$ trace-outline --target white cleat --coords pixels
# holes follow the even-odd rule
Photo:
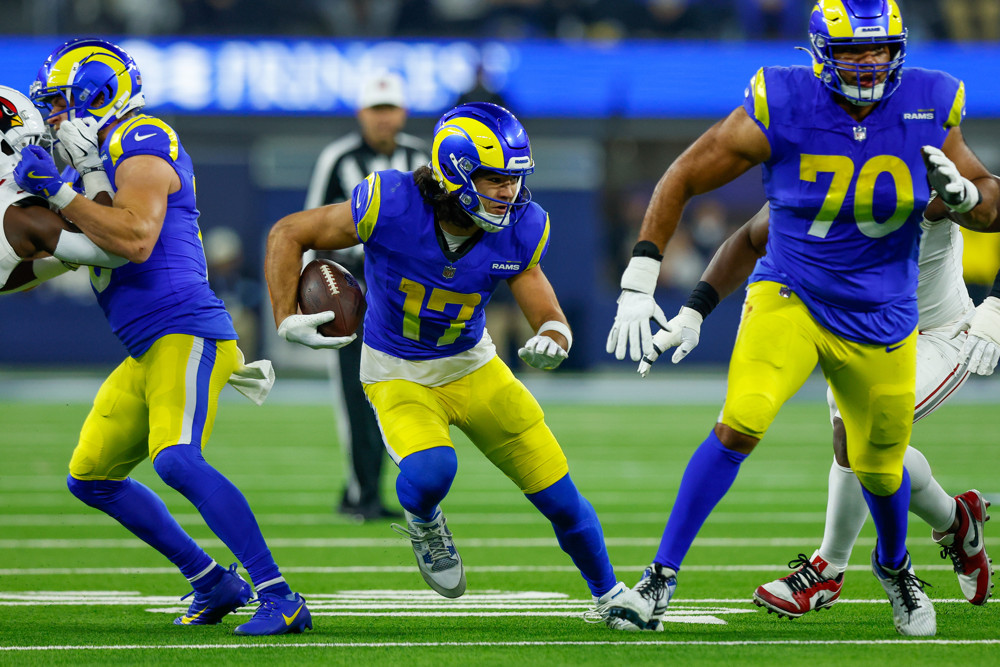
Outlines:
[[[926,583],[915,577],[909,553],[901,569],[893,570],[880,565],[877,560],[877,549],[873,549],[871,559],[873,572],[885,590],[891,604],[894,626],[899,633],[906,636],[932,636],[936,634],[936,615],[931,601],[922,588]]]
[[[631,590],[627,589],[610,602],[607,612],[608,616],[620,622],[614,625],[607,623],[611,628],[632,632],[643,631],[663,631],[662,618],[665,613],[676,588],[676,571],[655,563],[646,568],[642,580]]]
[[[626,622],[619,618],[610,615],[609,611],[612,603],[618,600],[620,596],[628,592],[629,588],[622,582],[618,582],[615,587],[600,597],[592,596],[593,607],[584,613],[584,619],[589,623],[605,623],[609,628],[626,631],[630,630]],[[662,631],[663,627],[661,622],[655,630]]]
[[[422,577],[431,588],[443,596],[449,598],[459,598],[466,590],[466,580],[462,560],[458,553],[442,512],[439,508],[433,518],[425,523],[409,512],[405,512],[407,523],[406,527],[395,524],[390,525],[397,533],[409,537]]]

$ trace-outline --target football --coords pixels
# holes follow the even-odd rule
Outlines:
[[[366,307],[364,295],[357,279],[341,265],[329,259],[315,259],[307,264],[301,272],[298,289],[298,303],[300,311],[304,314],[313,314],[328,311],[334,311],[335,319],[318,327],[318,333],[330,337],[342,337],[354,334],[362,322]]]

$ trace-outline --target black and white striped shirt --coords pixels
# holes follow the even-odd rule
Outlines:
[[[324,148],[318,159],[312,176],[305,203],[307,209],[348,200],[354,188],[370,173],[388,169],[411,171],[430,162],[426,144],[416,137],[405,133],[397,133],[396,138],[397,147],[391,155],[379,154],[366,143],[358,132],[352,132]]]

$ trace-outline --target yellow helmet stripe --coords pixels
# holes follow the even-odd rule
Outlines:
[[[890,18],[888,32],[889,36],[901,35],[903,32],[903,24],[899,8],[895,0],[888,0],[888,5],[890,14]]]
[[[117,74],[121,74],[127,68],[121,59],[108,50],[98,46],[90,46],[71,50],[58,59],[51,69],[47,84],[51,86],[66,86],[71,83],[70,79],[75,73],[77,65],[85,60],[103,63],[109,67]],[[119,94],[117,98],[105,100],[105,105],[99,108],[91,108],[94,115],[102,117],[110,111],[118,99],[131,94],[131,81],[129,77],[122,77],[118,76]]]
[[[854,37],[852,25],[846,8],[841,0],[822,0],[817,3],[817,7],[822,11],[831,37],[838,38],[850,38]]]
[[[550,220],[548,214],[546,216],[545,226],[542,235],[531,259],[525,270],[532,268],[538,264],[549,237],[550,229]]]
[[[475,119],[458,117],[450,120],[445,127],[450,126],[455,126],[464,130],[476,147],[481,164],[486,167],[497,169],[506,169],[503,150],[499,139],[494,132],[481,122]]]
[[[377,173],[371,173],[366,178],[368,185],[367,190],[368,196],[362,208],[363,212],[362,216],[357,225],[358,236],[363,242],[367,242],[373,232],[378,220],[380,205],[380,189],[381,187],[380,178]]]

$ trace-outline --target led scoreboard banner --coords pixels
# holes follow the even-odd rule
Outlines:
[[[451,106],[461,93],[472,87],[480,64],[522,116],[595,118],[608,117],[723,117],[740,104],[749,79],[760,66],[809,65],[809,58],[792,43],[625,41],[510,41],[414,40],[361,41],[308,39],[171,38],[147,39],[122,38],[115,40],[133,56],[143,73],[148,108],[154,112],[203,115],[352,114],[360,82],[374,71],[387,69],[399,72],[406,81],[411,114],[436,115]],[[994,68],[983,63],[1000,63],[1000,44],[913,43],[911,39],[906,65],[944,70],[965,81],[970,117],[1000,117],[1000,87],[992,80]],[[6,37],[0,41],[0,56],[5,64],[4,83],[26,91],[40,64],[62,39]]]

